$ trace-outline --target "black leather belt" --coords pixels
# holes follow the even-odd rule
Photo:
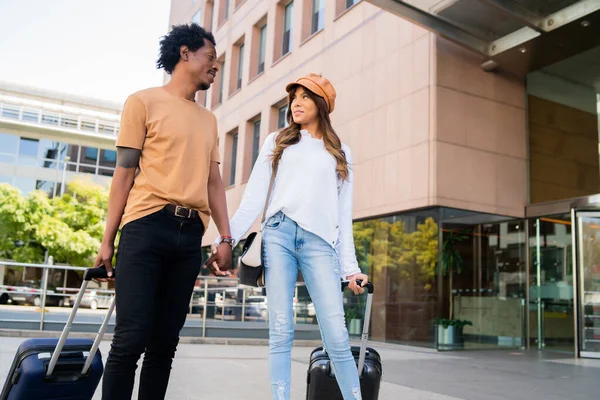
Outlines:
[[[168,211],[174,215],[178,217],[190,219],[196,219],[200,220],[201,219],[199,214],[197,210],[191,209],[185,207],[179,206],[173,204],[169,204],[164,208]]]

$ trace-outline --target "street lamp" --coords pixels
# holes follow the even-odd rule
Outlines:
[[[61,188],[61,197],[64,195],[65,187],[66,171],[67,165],[70,160],[70,156],[66,156],[64,160],[63,171],[62,175]]]

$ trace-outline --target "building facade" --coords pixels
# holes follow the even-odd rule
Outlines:
[[[516,347],[566,351],[582,357],[598,357],[600,349],[600,246],[593,245],[600,235],[595,193],[600,193],[598,94],[600,90],[600,4],[596,1],[478,0],[424,1],[372,0],[280,0],[172,0],[170,24],[197,22],[214,33],[221,70],[211,90],[198,94],[198,101],[218,115],[223,178],[226,184],[230,214],[238,205],[264,137],[285,125],[286,99],[285,84],[309,72],[321,73],[332,81],[338,93],[332,120],[337,133],[353,151],[355,180],[354,217],[355,241],[359,263],[377,287],[371,333],[374,340],[438,348],[493,348]],[[469,321],[460,340],[449,338],[445,324]],[[217,234],[213,223],[206,234],[208,244]],[[346,307],[360,309],[355,298]]]
[[[17,187],[25,194],[37,189],[44,190],[51,196],[60,195],[65,184],[76,177],[89,179],[103,185],[108,185],[116,164],[115,138],[118,133],[121,106],[113,103],[42,90],[6,83],[0,83],[0,183],[9,183]]]

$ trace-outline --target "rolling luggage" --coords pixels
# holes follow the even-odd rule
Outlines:
[[[98,349],[99,345],[107,326],[115,304],[113,299],[99,332],[94,340],[86,339],[67,338],[71,329],[72,323],[82,300],[85,291],[90,280],[96,278],[106,278],[106,270],[102,268],[86,270],[83,283],[67,322],[59,339],[49,338],[29,339],[24,341],[19,347],[0,396],[0,400],[91,400],[97,387],[103,372],[102,356]]]
[[[374,286],[370,282],[365,286],[368,292],[364,322],[361,342],[361,346],[352,346],[351,350],[357,364],[358,371],[363,371],[359,374],[362,397],[363,400],[378,400],[380,384],[382,375],[382,367],[380,355],[374,349],[367,347],[368,336]],[[318,347],[311,353],[307,377],[307,400],[344,400],[335,377],[335,372],[326,350],[322,347]],[[346,288],[349,282],[342,282],[342,291]]]

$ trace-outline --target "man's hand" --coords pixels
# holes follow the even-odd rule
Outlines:
[[[347,277],[349,281],[349,285],[348,286],[354,293],[356,295],[364,293],[364,286],[366,286],[368,282],[368,276],[362,273],[358,273]],[[357,284],[356,280],[362,280],[362,282],[360,286]]]
[[[232,250],[231,245],[226,243],[222,243],[218,246],[214,244],[211,246],[212,256],[207,260],[205,264],[212,272],[216,276],[230,276],[231,274],[230,270],[232,263]]]
[[[114,243],[108,243],[102,242],[98,255],[94,263],[93,267],[98,268],[104,266],[106,269],[109,279],[97,279],[98,281],[105,282],[114,279],[113,275],[112,260],[114,253]]]

